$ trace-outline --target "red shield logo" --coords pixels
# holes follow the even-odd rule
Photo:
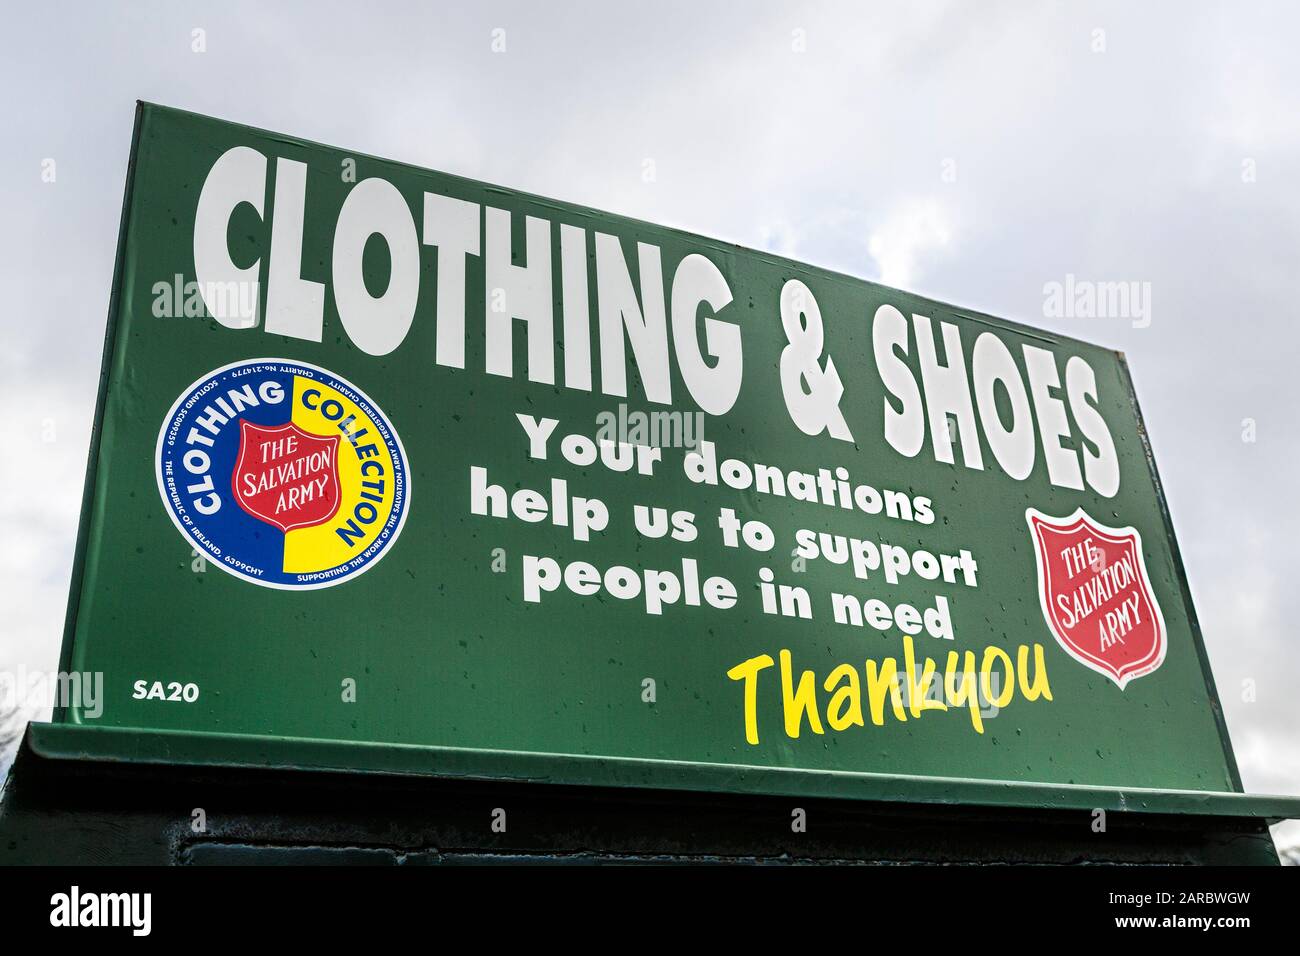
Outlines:
[[[1030,507],[1025,513],[1035,544],[1040,599],[1044,617],[1061,647],[1077,661],[1113,680],[1121,690],[1132,680],[1155,671],[1164,660],[1167,645],[1165,625],[1145,567],[1140,534],[1133,528],[1115,529],[1094,521],[1081,508],[1066,518],[1052,518]]]
[[[305,431],[292,422],[270,428],[240,419],[241,442],[232,478],[232,488],[239,506],[247,513],[286,532],[294,529],[319,525],[332,518],[338,509],[341,497],[337,469],[339,436],[319,436]]]

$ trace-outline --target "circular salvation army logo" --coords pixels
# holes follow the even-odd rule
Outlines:
[[[169,516],[191,546],[222,569],[244,580],[276,589],[316,589],[339,584],[366,571],[394,547],[409,508],[410,484],[406,457],[398,435],[377,405],[356,386],[324,369],[294,360],[263,358],[233,363],[201,377],[182,393],[164,420],[156,448],[158,488]]]

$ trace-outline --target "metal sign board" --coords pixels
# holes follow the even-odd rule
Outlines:
[[[160,107],[139,107],[64,657],[65,671],[104,675],[102,713],[68,706],[57,722],[102,729],[101,740],[163,739],[232,760],[274,743],[286,760],[434,773],[873,796],[887,779],[1230,792],[1240,787],[1174,538],[1123,356],[1109,350],[756,251],[577,206]]]

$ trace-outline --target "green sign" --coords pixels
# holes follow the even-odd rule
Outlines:
[[[60,722],[202,745],[213,760],[267,746],[348,767],[557,780],[872,796],[888,778],[1229,792],[1240,788],[1182,568],[1124,358],[1113,351],[762,253],[601,212],[147,104],[139,111],[63,669],[104,676],[102,708],[66,707]]]

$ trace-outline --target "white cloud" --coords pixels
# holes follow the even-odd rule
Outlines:
[[[953,230],[948,213],[936,199],[905,202],[888,215],[884,221],[871,232],[867,244],[868,253],[878,266],[880,283],[900,288],[914,287],[925,266],[936,253],[947,249],[953,236]]]

